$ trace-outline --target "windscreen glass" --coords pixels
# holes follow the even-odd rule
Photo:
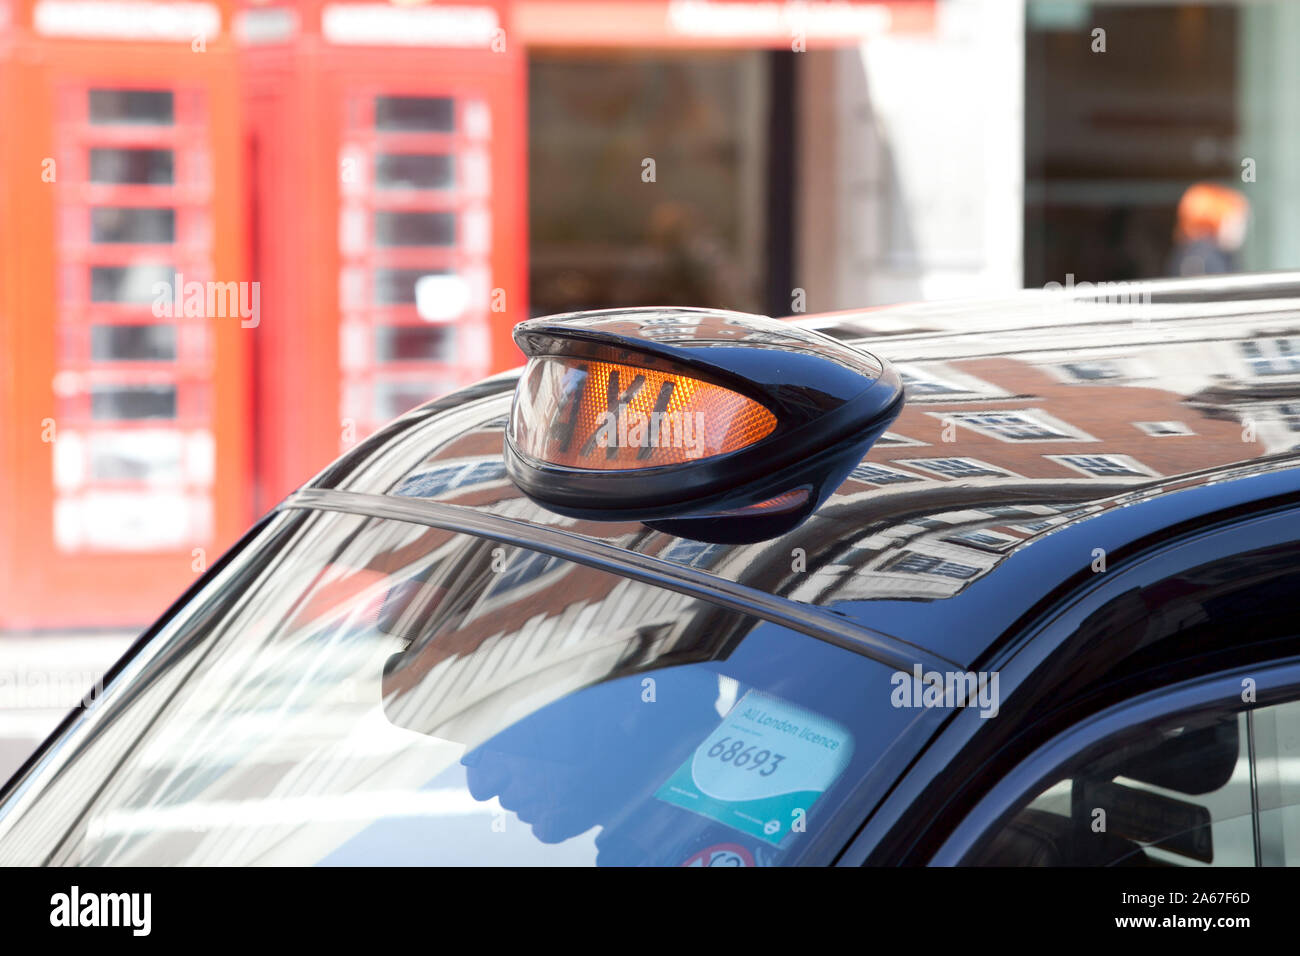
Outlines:
[[[137,673],[117,685],[72,729],[0,819],[0,863],[123,864],[375,864],[772,865],[835,852],[859,821],[848,803],[883,750],[914,715],[891,706],[891,669],[856,653],[686,596],[521,548],[414,524],[335,513],[298,511],[282,515],[156,637]]]

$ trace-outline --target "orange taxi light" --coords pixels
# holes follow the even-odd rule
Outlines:
[[[621,471],[682,464],[739,450],[766,438],[777,425],[776,416],[763,405],[732,390],[683,374],[625,364],[549,355],[531,359],[516,395],[511,422],[512,438],[519,452],[543,464],[593,471]]]

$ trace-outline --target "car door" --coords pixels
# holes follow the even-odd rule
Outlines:
[[[937,864],[1023,866],[1300,866],[1300,663],[1267,668],[1242,668],[1163,689],[1117,706],[1069,730],[1030,755],[998,784],[962,822],[931,861]]]
[[[996,718],[986,720],[970,709],[954,712],[839,860],[840,865],[974,861],[977,840],[1026,810],[1041,811],[1020,817],[1015,833],[1037,841],[1037,856],[1024,843],[1020,862],[1143,862],[1135,849],[1164,862],[1265,861],[1287,855],[1257,826],[1282,818],[1284,839],[1289,815],[1274,813],[1295,802],[1288,785],[1295,711],[1267,709],[1300,697],[1287,692],[1289,666],[1300,658],[1300,522],[1293,507],[1276,504],[1250,515],[1226,515],[1208,527],[1175,533],[1139,552],[1118,557],[1089,581],[1019,627],[971,667],[999,677],[1002,697]],[[1105,850],[1098,841],[1077,843],[1081,824],[1129,841]],[[1128,763],[1088,763],[1094,746],[1114,751],[1122,738]],[[1186,696],[1207,680],[1216,696]],[[1165,852],[1175,832],[1175,845],[1192,853]],[[1214,774],[1204,769],[1213,756]]]

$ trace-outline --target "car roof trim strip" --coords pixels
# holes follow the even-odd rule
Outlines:
[[[930,671],[956,667],[955,662],[893,636],[865,628],[814,607],[794,602],[694,569],[566,532],[441,502],[326,489],[304,488],[286,498],[277,509],[323,510],[413,522],[454,532],[472,534],[560,557],[696,597],[739,612],[781,624],[908,673],[917,664]]]

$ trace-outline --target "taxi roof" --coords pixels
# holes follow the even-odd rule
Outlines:
[[[630,523],[563,518],[526,498],[506,476],[501,449],[517,371],[506,373],[417,408],[375,434],[318,476],[286,505],[323,506],[323,490],[400,499],[406,512],[434,502],[445,519],[475,531],[471,517],[505,523],[524,542],[534,533],[615,561],[676,571],[677,581],[774,608],[801,609],[808,630],[856,632],[867,653],[889,660],[938,659],[969,668],[1029,614],[1088,578],[1095,548],[1118,560],[1181,527],[1193,528],[1224,512],[1293,499],[1300,488],[1300,272],[1195,280],[1172,280],[1030,292],[995,300],[932,303],[843,312],[798,320],[849,345],[862,345],[891,362],[903,378],[908,399],[898,419],[813,517],[783,536],[751,544],[709,544]]]

